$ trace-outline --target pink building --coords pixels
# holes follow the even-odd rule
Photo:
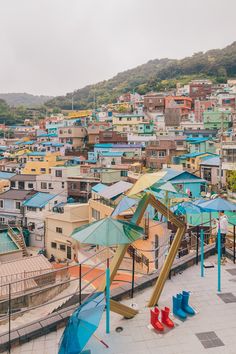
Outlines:
[[[203,112],[207,110],[209,110],[216,106],[216,100],[214,99],[210,99],[212,100],[205,100],[201,101],[199,100],[195,100],[194,105],[195,121],[198,122],[203,122]]]

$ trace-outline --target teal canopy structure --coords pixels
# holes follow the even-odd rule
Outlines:
[[[107,247],[124,244],[129,244],[135,241],[143,236],[143,228],[134,224],[129,223],[121,220],[113,219],[112,217],[108,217],[98,221],[85,225],[75,229],[72,234],[71,237],[81,243],[91,244],[95,245],[99,245]]]
[[[70,236],[81,243],[97,245],[108,247],[118,245],[126,244],[130,244],[143,236],[143,228],[135,224],[112,218],[111,216],[106,218],[102,219],[86,225],[84,225],[74,230],[74,231]],[[109,260],[109,256],[107,257],[106,280],[106,332],[110,334],[110,279]]]

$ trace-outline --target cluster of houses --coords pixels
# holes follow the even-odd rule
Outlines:
[[[5,131],[11,129],[14,133],[14,138],[7,138],[7,133],[0,141],[0,217],[1,229],[17,227],[24,234],[26,246],[39,250],[44,249],[49,259],[52,255],[58,260],[68,260],[72,261],[78,257],[76,246],[69,236],[74,228],[86,223],[111,215],[121,196],[128,191],[141,174],[163,169],[167,171],[166,180],[174,184],[178,190],[193,198],[197,198],[211,191],[217,191],[219,181],[222,187],[229,188],[228,181],[229,174],[236,169],[235,109],[236,105],[236,81],[230,80],[228,84],[214,85],[208,80],[196,80],[183,87],[177,86],[173,92],[152,92],[143,96],[127,93],[118,98],[117,102],[92,111],[88,110],[78,111],[64,111],[59,114],[51,114],[34,125],[29,122],[25,126],[0,127]],[[17,252],[9,248],[9,257]],[[4,258],[8,251],[4,247]],[[24,256],[22,251],[18,256]]]

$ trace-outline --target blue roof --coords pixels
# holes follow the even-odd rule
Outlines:
[[[124,153],[122,152],[102,152],[101,155],[105,157],[119,157],[123,156]]]
[[[166,175],[153,186],[155,188],[161,184],[167,182],[167,181],[171,181],[171,183],[185,183],[183,182],[190,183],[198,182],[201,183],[206,183],[206,181],[197,176],[192,173],[185,171],[178,171],[171,168],[167,168],[162,170],[167,172]]]
[[[6,146],[0,146],[0,150],[3,150],[4,151],[8,149],[8,147]]]
[[[1,171],[0,172],[0,179],[9,179],[16,175],[16,173],[12,173]]]
[[[198,137],[200,138],[187,138],[186,141],[191,144],[197,144],[211,140],[210,138],[202,138]]]
[[[52,145],[52,147],[61,147],[65,145],[63,143],[53,142]]]
[[[48,141],[44,142],[46,141],[39,143],[44,146],[60,147],[64,146],[64,144],[62,143],[50,141]]]
[[[100,183],[96,184],[96,185],[92,187],[92,191],[97,193],[102,191],[103,189],[107,187],[107,185]]]
[[[208,157],[207,159],[203,159],[203,160],[200,164],[200,165],[215,166],[219,166],[220,162],[220,158],[216,156],[217,157]]]
[[[93,146],[96,148],[112,148],[113,144],[109,143],[99,144],[100,143],[96,144]]]
[[[44,141],[40,143],[41,145],[46,146],[51,146],[52,144],[52,142],[50,141],[45,141],[47,142]]]
[[[207,153],[199,153],[195,152],[197,153],[190,153],[178,156],[176,156],[180,159],[184,159],[191,158],[206,154]]]
[[[13,144],[16,145],[32,145],[37,142],[33,140],[29,141],[19,141]]]
[[[30,198],[28,199],[24,202],[23,203],[24,206],[31,207],[41,208],[45,206],[49,201],[55,197],[57,196],[49,193],[38,192]]]
[[[27,141],[22,144],[26,145],[32,145],[36,143],[36,141],[32,140],[31,141]]]
[[[128,148],[141,148],[142,146],[142,144],[113,144],[109,143],[99,144],[99,143],[94,145],[95,148],[125,148],[123,149]]]
[[[56,133],[44,133],[37,136],[38,137],[56,137],[59,135]]]
[[[29,156],[45,156],[46,154],[46,152],[30,152],[26,154]]]

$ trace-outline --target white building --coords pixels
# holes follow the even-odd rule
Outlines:
[[[35,247],[44,248],[44,236],[45,230],[44,226],[45,216],[45,212],[51,211],[56,205],[66,202],[66,197],[60,194],[55,195],[47,193],[38,192],[21,204],[24,209],[24,218],[23,222],[24,226],[28,228],[30,232],[30,245]]]
[[[37,175],[36,178],[36,189],[37,191],[46,192],[52,194],[59,194],[59,193],[65,196],[67,196],[68,191],[67,190],[67,178],[70,177],[75,176],[79,176],[80,174],[80,166],[60,166],[56,167],[52,167],[51,169],[51,173],[49,174],[45,174]]]

